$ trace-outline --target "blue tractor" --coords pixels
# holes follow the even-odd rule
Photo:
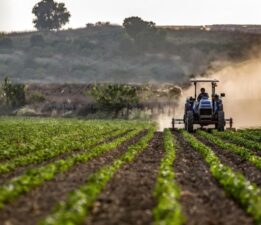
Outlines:
[[[226,97],[224,93],[219,94],[221,95],[216,94],[215,89],[217,86],[218,80],[200,79],[193,79],[189,81],[194,84],[195,90],[195,94],[194,98],[192,97],[187,98],[185,105],[185,110],[183,119],[172,119],[172,125],[174,129],[177,122],[178,124],[185,123],[185,129],[189,132],[193,132],[194,124],[200,125],[200,127],[211,125],[214,125],[216,129],[220,131],[224,131],[226,122],[230,122],[230,128],[232,128],[233,121],[232,118],[228,119],[225,119],[225,115],[223,107],[222,97]],[[210,83],[212,88],[212,92],[210,97],[206,94],[197,95],[197,83]]]

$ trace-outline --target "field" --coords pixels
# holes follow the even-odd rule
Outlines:
[[[46,225],[71,225],[75,224],[96,225],[124,224],[187,225],[216,225],[261,224],[261,129],[253,129],[219,132],[215,131],[209,132],[201,130],[191,134],[183,130],[174,130],[166,129],[162,132],[157,131],[156,124],[134,121],[104,120],[55,119],[25,118],[8,118],[0,118],[0,225],[29,225],[33,224]]]

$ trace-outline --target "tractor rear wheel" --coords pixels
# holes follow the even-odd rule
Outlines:
[[[193,113],[192,111],[188,111],[186,114],[185,123],[185,129],[190,133],[194,132],[193,131],[193,123],[194,119],[193,117]]]
[[[218,120],[217,127],[218,131],[224,131],[225,123],[225,116],[224,111],[218,111]]]

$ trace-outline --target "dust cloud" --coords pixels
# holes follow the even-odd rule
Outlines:
[[[173,117],[174,116],[168,113],[164,113],[165,114],[159,114],[156,119],[156,123],[158,124],[158,129],[159,131],[163,131],[165,127],[166,128],[170,128],[172,126],[171,122]],[[165,112],[169,109],[164,109]]]
[[[214,73],[209,73],[208,78],[218,79],[220,81],[216,90],[218,94],[225,93],[226,97],[223,98],[224,108],[226,118],[232,117],[234,121],[234,128],[242,128],[261,127],[261,57],[238,63],[225,64],[224,68]],[[182,91],[182,96],[179,101],[179,106],[175,110],[174,115],[160,115],[157,120],[160,130],[171,126],[171,120],[173,117],[178,118],[183,118],[184,110],[184,104],[187,97],[194,96],[194,86]],[[210,84],[203,84],[209,94],[211,92],[211,88]],[[177,125],[177,127],[183,127],[183,125]],[[201,86],[197,86],[199,91]]]
[[[226,67],[220,71],[216,73],[211,76],[212,78],[216,78],[220,81],[219,85],[217,89],[218,92],[225,92],[226,96],[223,100],[226,117],[232,117],[234,120],[234,124],[236,128],[261,127],[261,56],[260,58],[254,59],[249,60],[242,63],[234,64]]]

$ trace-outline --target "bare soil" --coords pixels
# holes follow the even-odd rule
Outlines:
[[[46,182],[42,185],[25,194],[19,198],[14,202],[5,206],[0,212],[0,224],[25,225],[31,225],[36,224],[42,218],[48,215],[55,206],[57,202],[65,200],[68,193],[76,189],[82,185],[86,182],[88,176],[99,169],[100,167],[110,163],[116,158],[120,156],[129,146],[139,140],[146,132],[145,130],[138,135],[132,139],[125,142],[120,146],[117,149],[107,152],[100,157],[91,160],[86,163],[80,164],[75,166],[65,173],[58,174],[55,178],[50,181]]]
[[[143,224],[146,225],[152,223],[152,209],[156,206],[156,202],[153,196],[153,192],[160,162],[163,155],[162,133],[157,132],[150,143],[148,148],[137,157],[133,162],[126,165],[118,171],[115,175],[109,182],[93,206],[91,214],[85,221],[85,225],[114,225],[118,224],[123,225],[139,225]]]
[[[183,138],[180,134],[175,132],[178,140],[178,145],[176,159],[174,165],[174,169],[176,173],[176,179],[181,189],[181,197],[180,201],[182,205],[184,213],[187,219],[186,225],[236,225],[241,224],[248,225],[253,224],[252,220],[223,190],[209,172],[209,168],[204,162],[200,153],[190,147],[190,146]]]

